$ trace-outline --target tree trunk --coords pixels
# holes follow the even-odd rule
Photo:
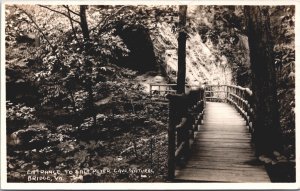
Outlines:
[[[86,10],[87,6],[85,5],[80,5],[80,25],[82,30],[83,36],[85,42],[88,42],[90,38],[89,36],[89,32],[86,16]]]
[[[79,38],[78,40],[77,36],[74,26],[72,18],[70,13],[70,9],[68,5],[66,6],[68,13],[68,18],[70,22],[74,37],[77,43],[79,44]]]
[[[255,115],[254,120],[254,129],[253,140],[256,147],[257,155],[265,154],[270,156],[274,150],[280,150],[281,142],[282,142],[281,138],[279,117],[276,82],[276,77],[273,53],[273,42],[271,37],[270,20],[267,7],[257,6],[245,6],[244,12],[245,14],[250,52],[250,58],[252,74],[252,88],[254,96],[254,111]]]
[[[178,46],[178,65],[177,84],[177,92],[178,94],[185,93],[185,88],[186,68],[186,32],[183,30],[186,24],[186,20],[187,6],[185,5],[181,5],[183,6],[179,6],[179,29]]]
[[[92,82],[90,82],[89,79],[86,85],[87,90],[88,94],[88,104],[89,112],[91,113],[93,120],[93,126],[95,127],[97,123],[96,116],[97,115],[95,106],[94,102],[93,91],[92,86]]]

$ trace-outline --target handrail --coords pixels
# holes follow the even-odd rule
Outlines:
[[[246,121],[246,123],[249,128],[249,131],[252,135],[254,131],[253,123],[254,119],[253,104],[253,95],[252,91],[248,88],[244,88],[239,86],[234,86],[230,85],[232,86],[227,86],[227,100],[230,104],[234,105],[237,110],[242,116]]]
[[[176,90],[173,89],[177,87],[177,84],[165,84],[155,83],[151,83],[149,84],[150,88],[150,96],[152,96],[156,91],[158,95],[164,96],[169,93],[174,94],[176,93]],[[157,87],[156,89],[153,87]]]
[[[175,95],[169,94],[166,96],[169,100],[169,117],[168,140],[168,174],[169,180],[173,179],[175,175],[175,168],[178,162],[186,159],[190,152],[192,145],[194,141],[195,131],[198,131],[203,118],[204,104],[204,89],[199,88],[196,90],[192,90],[187,94],[177,94]]]
[[[205,95],[206,95],[205,99],[208,100],[212,101],[217,100],[225,101],[233,105],[242,116],[244,118],[249,129],[249,132],[252,133],[254,132],[253,122],[254,118],[253,107],[253,95],[252,91],[248,88],[240,87],[242,86],[230,85],[207,85],[205,89],[206,91]],[[223,89],[220,90],[221,86]],[[222,96],[220,94],[221,92]]]
[[[205,88],[205,99],[208,101],[219,101],[224,102],[226,99],[226,89],[227,85],[206,85]]]
[[[151,97],[156,91],[158,95],[162,95],[164,96],[169,93],[176,94],[176,92],[177,84],[171,84],[155,83],[150,83],[149,85],[150,89],[150,93]],[[192,85],[185,84],[187,85],[184,87],[189,88],[194,87],[198,88],[198,86]]]

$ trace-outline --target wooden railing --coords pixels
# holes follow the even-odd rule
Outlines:
[[[205,87],[205,99],[209,101],[214,101],[227,102],[233,105],[242,116],[245,120],[249,128],[249,132],[253,133],[254,129],[253,128],[253,121],[254,117],[253,108],[253,102],[252,91],[248,88],[244,88],[240,86],[230,85],[209,85]]]
[[[148,85],[150,85],[150,94],[151,96],[155,94],[162,95],[160,96],[165,96],[167,94],[175,94],[176,92],[176,90],[177,84],[162,84],[156,83],[152,83]]]
[[[226,101],[227,95],[227,85],[207,85],[209,86],[205,86],[205,98],[207,101],[224,102]]]
[[[163,97],[167,95],[168,94],[176,94],[177,88],[177,84],[169,84],[155,83],[151,83],[149,84],[150,90],[150,95],[152,96],[156,95],[163,96]],[[198,88],[198,86],[188,85],[186,83],[186,89],[197,88]]]
[[[196,90],[192,90],[187,94],[176,94],[176,84],[150,84],[150,92],[157,91],[161,94],[166,95],[166,97],[169,101],[169,116],[168,139],[168,176],[169,180],[174,179],[176,166],[186,160],[190,153],[192,145],[194,141],[195,132],[200,130],[200,126],[202,122],[204,113],[205,102],[208,101],[227,102],[233,105],[245,120],[250,132],[253,133],[253,118],[254,120],[252,91],[250,89],[232,85],[208,85],[203,88],[199,88]],[[156,86],[155,90],[152,88]],[[166,87],[168,88],[161,88]]]
[[[244,88],[239,86],[229,85],[227,85],[227,102],[233,105],[234,105],[237,110],[242,116],[246,121],[248,128],[249,126],[249,131],[252,135],[254,131],[253,122],[254,118],[253,105],[253,95],[252,91],[248,88]]]
[[[198,89],[196,90],[192,90],[187,94],[177,94],[175,95],[169,94],[166,96],[169,100],[169,117],[168,140],[168,176],[171,181],[175,177],[175,168],[177,164],[187,159],[194,141],[195,131],[198,131],[203,118],[204,104],[204,89]]]

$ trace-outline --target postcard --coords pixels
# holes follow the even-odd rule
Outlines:
[[[296,148],[298,134],[296,130],[296,95],[300,93],[296,85],[296,49],[300,48],[297,33],[299,29],[299,3],[294,1],[139,1],[133,1],[3,1],[1,6],[1,188],[9,189],[155,189],[299,189],[298,171],[299,153]]]

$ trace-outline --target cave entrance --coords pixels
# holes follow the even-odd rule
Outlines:
[[[116,32],[122,39],[130,51],[129,55],[120,59],[118,64],[121,66],[136,70],[142,73],[145,73],[149,71],[159,71],[159,66],[156,60],[152,41],[150,37],[149,30],[143,26],[139,25],[131,25],[131,26],[120,24],[117,27]]]

